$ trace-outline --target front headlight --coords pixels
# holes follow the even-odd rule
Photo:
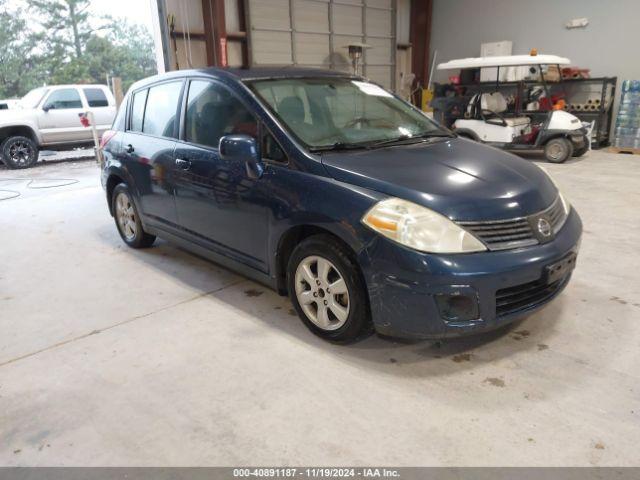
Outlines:
[[[565,215],[569,214],[571,207],[571,205],[567,199],[565,198],[556,182],[546,169],[542,166],[536,164],[546,175],[548,178],[556,188],[558,192],[563,208]]]
[[[422,206],[397,198],[390,198],[381,201],[368,211],[362,219],[363,223],[375,231],[390,239],[407,247],[427,253],[463,253],[485,251],[486,247],[474,236],[444,216]]]
[[[559,195],[563,208],[565,215],[567,215],[568,217],[571,207],[570,203],[565,198],[563,194],[558,190]]]

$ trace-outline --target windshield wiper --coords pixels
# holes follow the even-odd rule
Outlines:
[[[329,145],[319,146],[314,146],[309,148],[309,152],[313,152],[336,151],[345,150],[360,149],[367,148],[368,145],[363,143],[348,143],[339,141]]]
[[[437,130],[439,131],[431,131],[413,135],[404,135],[391,139],[372,142],[367,145],[367,148],[375,148],[397,144],[402,145],[422,142],[426,139],[431,138],[440,138],[442,137],[453,138],[454,135],[445,131]]]

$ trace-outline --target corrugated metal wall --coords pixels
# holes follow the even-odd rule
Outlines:
[[[349,43],[364,42],[372,47],[364,52],[363,74],[372,80],[393,89],[395,81],[395,5],[393,0],[248,0],[248,11],[250,46],[250,63],[257,66],[276,65],[293,65],[326,68],[349,71],[351,66],[346,47]]]

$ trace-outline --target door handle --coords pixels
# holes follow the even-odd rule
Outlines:
[[[175,161],[176,166],[181,169],[184,170],[189,170],[191,166],[191,162],[190,161],[185,159],[177,158]]]
[[[129,154],[133,153],[135,149],[134,148],[131,144],[128,144],[125,149],[126,153],[130,153]]]

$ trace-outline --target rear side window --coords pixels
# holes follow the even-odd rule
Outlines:
[[[118,110],[116,116],[112,125],[112,130],[116,130],[121,131],[125,130],[125,121],[127,108],[130,100],[125,99]]]
[[[109,104],[108,100],[103,90],[98,88],[84,88],[83,90],[88,103],[89,107],[107,107]]]
[[[47,108],[54,109],[66,109],[83,108],[79,93],[75,88],[69,88],[67,89],[61,89],[53,91],[48,98],[45,105]]]
[[[176,115],[178,110],[178,103],[182,85],[182,81],[166,83],[152,87],[149,90],[144,117],[142,132],[152,135],[175,138]]]
[[[132,103],[130,125],[130,130],[132,131],[141,132],[143,124],[144,112],[148,91],[149,90],[143,90],[136,93],[132,95]]]
[[[222,136],[233,134],[245,134],[257,139],[258,129],[258,123],[249,110],[226,88],[208,81],[193,80],[190,85],[188,96],[185,130],[185,138],[187,142],[218,148],[219,141]]]

